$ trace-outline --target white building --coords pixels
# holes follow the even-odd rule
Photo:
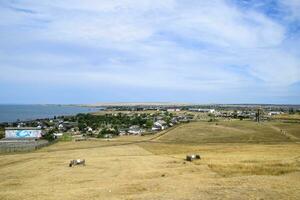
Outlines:
[[[163,130],[166,128],[167,123],[163,120],[159,120],[155,122],[154,123],[154,124],[152,128],[152,131],[156,131]]]
[[[190,108],[189,111],[198,112],[214,113],[215,113],[215,109],[208,109],[194,108]]]
[[[283,112],[277,111],[272,111],[268,113],[269,116],[276,115],[283,114]]]
[[[179,112],[181,110],[178,108],[171,108],[167,109],[167,112]]]
[[[9,128],[5,128],[5,138],[8,139],[18,139],[35,138],[41,138],[42,136],[42,130],[40,128],[32,127],[7,127]]]
[[[130,127],[129,128],[128,133],[134,135],[139,135],[145,131],[139,127],[140,126],[134,125]]]

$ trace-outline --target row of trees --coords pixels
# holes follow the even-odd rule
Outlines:
[[[115,129],[126,128],[127,128],[133,125],[144,126],[145,124],[146,128],[151,128],[153,124],[153,119],[150,119],[147,114],[128,116],[128,115],[120,113],[119,113],[115,115],[109,114],[102,115],[82,114],[78,114],[76,117],[78,123],[78,127],[80,131],[84,131],[87,127],[91,127],[94,130],[100,128],[104,128],[111,127]]]
[[[0,139],[4,138],[5,136],[5,130],[4,125],[0,125]]]

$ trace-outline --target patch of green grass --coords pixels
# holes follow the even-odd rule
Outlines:
[[[64,133],[62,137],[58,139],[60,140],[58,141],[69,142],[67,141],[72,141],[72,137],[71,134],[67,133]]]

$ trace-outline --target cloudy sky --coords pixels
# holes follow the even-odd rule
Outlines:
[[[300,104],[300,0],[94,0],[0,0],[0,103],[84,103],[107,102],[183,102],[206,103],[281,103]]]

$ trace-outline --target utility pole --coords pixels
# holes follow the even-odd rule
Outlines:
[[[258,108],[256,114],[255,113],[256,121],[257,122],[259,123],[260,121],[261,110],[262,109]]]

